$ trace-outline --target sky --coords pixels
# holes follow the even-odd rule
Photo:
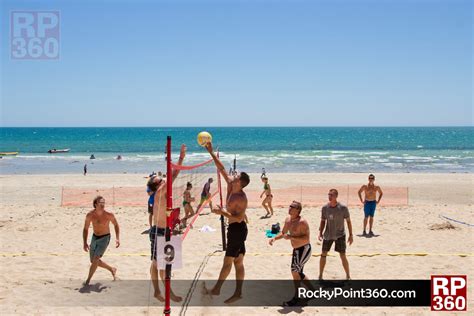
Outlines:
[[[1,52],[1,127],[84,126],[471,126],[473,121],[472,102],[473,95],[472,76],[472,2],[465,0],[350,0],[320,1],[260,0],[88,1],[22,1],[2,0],[0,30]],[[20,60],[11,58],[10,20],[12,11],[60,11],[60,59],[50,60]]]

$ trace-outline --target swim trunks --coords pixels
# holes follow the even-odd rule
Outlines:
[[[156,249],[155,245],[156,243],[156,239],[159,237],[164,237],[165,235],[165,229],[163,228],[159,228],[156,226],[152,226],[149,233],[149,237],[151,244],[151,260],[156,260]]]
[[[306,245],[293,249],[291,268],[292,273],[293,272],[297,272],[300,276],[302,280],[306,277],[303,272],[304,266],[311,256],[311,246],[310,244],[306,244]]]
[[[105,235],[99,236],[93,234],[92,237],[89,250],[90,257],[91,263],[93,259],[95,257],[102,257],[105,252],[107,248],[111,238],[110,233]]]
[[[204,202],[208,201],[207,200],[207,196],[201,196],[201,199],[199,204],[201,205],[205,203]]]
[[[247,224],[243,221],[239,223],[236,222],[229,224],[227,234],[227,247],[225,256],[237,257],[241,254],[245,255],[246,250],[245,247],[245,241],[248,233]]]
[[[376,205],[377,205],[375,200],[373,201],[368,201],[366,200],[364,204],[364,211],[365,217],[374,217],[375,209],[376,211]]]
[[[155,193],[153,193],[153,194],[149,196],[148,203],[148,212],[149,214],[153,214],[153,210],[154,202]]]
[[[341,253],[345,253],[346,251],[346,239],[345,235],[341,237],[340,237],[336,240],[323,240],[322,249],[323,252],[329,252],[334,241],[335,245],[335,251]]]

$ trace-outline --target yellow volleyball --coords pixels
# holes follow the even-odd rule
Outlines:
[[[211,134],[205,131],[203,131],[199,133],[197,137],[197,141],[199,145],[204,147],[207,143],[212,141],[212,137]]]

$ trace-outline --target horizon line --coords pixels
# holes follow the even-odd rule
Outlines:
[[[431,128],[462,127],[474,127],[474,125],[403,125],[375,125],[371,126],[367,125],[348,125],[344,126],[338,125],[277,125],[260,126],[248,125],[212,126],[178,126],[167,125],[165,126],[0,126],[0,128],[69,128]]]

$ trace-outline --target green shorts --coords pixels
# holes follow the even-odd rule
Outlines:
[[[90,256],[91,263],[94,257],[102,257],[106,250],[109,244],[111,238],[110,234],[103,235],[101,236],[96,236],[94,233],[92,236],[89,252]]]

